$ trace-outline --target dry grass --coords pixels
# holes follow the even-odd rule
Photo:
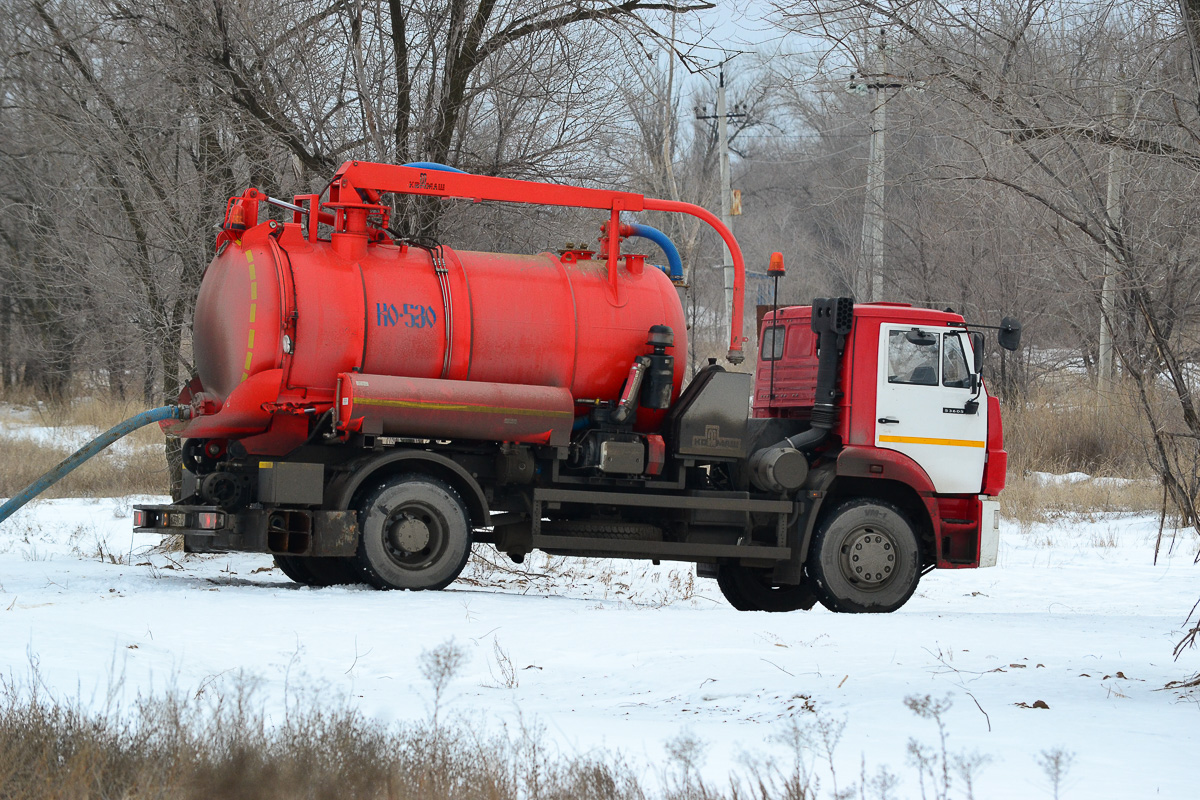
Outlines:
[[[541,730],[522,725],[503,733],[481,733],[478,724],[427,722],[404,727],[382,725],[350,709],[291,704],[283,722],[273,726],[243,691],[230,698],[173,698],[141,701],[131,713],[89,712],[77,705],[57,703],[35,692],[21,692],[9,685],[0,690],[0,796],[8,800],[49,800],[53,798],[121,798],[125,800],[181,800],[334,798],[386,798],[390,800],[504,800],[522,798],[549,800],[643,800],[651,796],[718,800],[730,795],[706,788],[691,763],[667,767],[664,787],[648,787],[624,758],[611,753],[564,754],[543,740]],[[815,774],[785,774],[765,767],[759,776],[762,800],[798,800],[815,796]]]
[[[140,700],[131,711],[89,710],[77,702],[59,702],[45,694],[35,670],[27,684],[0,677],[0,798],[7,800],[57,800],[71,798],[119,798],[126,800],[292,800],[300,799],[475,800],[716,800],[808,800],[828,796],[889,800],[897,796],[898,778],[883,766],[868,774],[865,757],[856,781],[840,781],[833,762],[845,723],[822,714],[807,702],[744,760],[744,766],[719,784],[707,784],[701,773],[708,745],[685,732],[665,744],[666,759],[658,765],[641,763],[620,753],[593,751],[584,754],[546,742],[543,729],[526,721],[489,733],[479,720],[428,721],[401,726],[378,723],[347,707],[318,703],[319,692],[289,701],[282,721],[272,722],[255,701],[248,681],[235,682],[227,696],[212,690]],[[939,744],[908,743],[922,787],[932,787],[937,797],[949,797],[951,781],[972,781],[984,761],[949,749],[944,715],[951,701],[912,697],[906,701],[920,718],[935,724]],[[453,671],[437,673],[449,681]]]
[[[1100,515],[1112,513],[1144,513],[1159,512],[1162,507],[1161,487],[1154,479],[1134,480],[1123,484],[1113,485],[1100,481],[1082,481],[1074,483],[1044,483],[1032,475],[1014,474],[1010,472],[1008,484],[1001,495],[1002,511],[1009,518],[1023,524],[1059,521],[1095,521]]]
[[[1008,405],[1003,410],[1006,448],[1010,455],[1010,472],[1039,471],[1064,473],[1076,471],[1103,476],[1140,477],[1149,476],[1148,461],[1151,441],[1134,393],[1127,390],[1116,391],[1104,398],[1099,397],[1083,376],[1068,376],[1051,385],[1041,386],[1018,405]]]
[[[1061,520],[1093,520],[1100,514],[1117,512],[1142,513],[1159,511],[1162,506],[1162,487],[1150,468],[1151,438],[1132,390],[1121,389],[1101,399],[1082,376],[1066,376],[1026,397],[1022,404],[1003,408],[1005,443],[1009,456],[1008,482],[1001,498],[1003,514],[1023,524]],[[1095,479],[1070,482],[1047,482],[1034,473],[1060,474],[1083,472]]]
[[[273,727],[240,696],[207,710],[187,699],[143,701],[131,715],[92,713],[36,697],[19,698],[11,691],[0,711],[0,795],[7,800],[42,800],[46,798],[120,797],[126,800],[244,798],[263,800],[303,798],[412,798],[416,800],[513,798],[521,796],[619,798],[640,797],[636,780],[619,766],[584,757],[556,759],[524,740],[479,736],[465,726],[455,728],[420,726],[399,730],[368,720],[353,710],[292,709],[283,723]]]
[[[459,579],[458,583],[522,593],[533,591],[544,593],[570,589],[573,594],[599,600],[627,603],[640,607],[660,607],[692,601],[699,592],[693,567],[689,564],[661,567],[643,561],[628,563],[601,557],[556,556],[538,552],[530,553],[522,564],[516,564],[493,546],[478,544],[473,548],[468,568]]]
[[[75,400],[69,406],[55,407],[30,402],[18,403],[11,399],[0,405],[0,497],[8,497],[27,486],[96,435],[147,408],[139,403],[90,397]],[[140,429],[86,463],[45,493],[45,497],[118,496],[132,494],[162,494],[170,491],[163,444],[166,439],[157,425]],[[62,437],[71,435],[71,445],[63,444]],[[53,433],[37,429],[54,429]]]

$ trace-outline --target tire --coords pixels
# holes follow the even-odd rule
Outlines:
[[[921,565],[919,542],[911,523],[900,509],[888,502],[859,498],[836,506],[819,522],[811,543],[806,568],[818,601],[831,611],[845,613],[889,613],[903,606],[915,591],[920,577]]]
[[[736,609],[742,611],[782,612],[812,609],[817,599],[810,587],[806,585],[771,584],[769,570],[754,569],[735,564],[723,564],[718,567],[717,583],[726,600]]]
[[[277,567],[293,582],[304,585],[313,585],[314,577],[309,573],[304,564],[308,560],[293,556],[273,555],[274,561]]]
[[[363,499],[359,506],[360,540],[354,562],[362,577],[370,584],[381,589],[435,590],[444,588],[456,579],[466,565],[471,549],[470,528],[465,505],[457,490],[442,481],[424,474],[410,474],[386,481]]]
[[[274,560],[279,569],[294,582],[304,585],[321,587],[353,584],[362,582],[352,558],[322,557],[302,557],[282,555],[275,555]]]
[[[353,557],[310,557],[306,559],[309,571],[316,579],[313,585],[324,586],[334,586],[358,584],[363,583],[363,578],[358,570]]]

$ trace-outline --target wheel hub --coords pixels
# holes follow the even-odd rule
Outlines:
[[[873,528],[866,528],[850,536],[842,550],[842,566],[844,574],[852,581],[872,588],[883,584],[891,578],[895,565],[896,553],[894,544],[888,534]]]
[[[399,551],[407,553],[415,553],[424,550],[429,544],[431,537],[429,526],[423,520],[406,515],[394,521],[388,532],[388,541],[391,547]]]

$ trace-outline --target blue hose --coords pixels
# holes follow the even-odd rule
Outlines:
[[[431,162],[408,162],[402,166],[408,167],[466,174],[463,170],[439,163]]]
[[[0,506],[0,524],[23,506],[85,462],[99,453],[115,441],[144,426],[169,419],[184,419],[190,412],[190,407],[173,405],[144,411],[120,423],[94,439],[16,495]]]
[[[667,257],[669,268],[669,276],[673,282],[680,283],[683,279],[683,270],[681,258],[676,247],[666,234],[659,230],[650,226],[636,223],[630,226],[634,231],[633,235],[650,240],[659,246]]]

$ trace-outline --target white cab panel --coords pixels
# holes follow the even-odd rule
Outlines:
[[[986,455],[987,413],[987,395],[980,389],[975,413],[965,413],[966,406],[975,395],[970,386],[969,364],[974,363],[968,336],[957,334],[955,329],[887,324],[881,326],[875,440],[876,447],[899,451],[912,458],[927,472],[937,492],[944,494],[976,494],[980,492]]]

